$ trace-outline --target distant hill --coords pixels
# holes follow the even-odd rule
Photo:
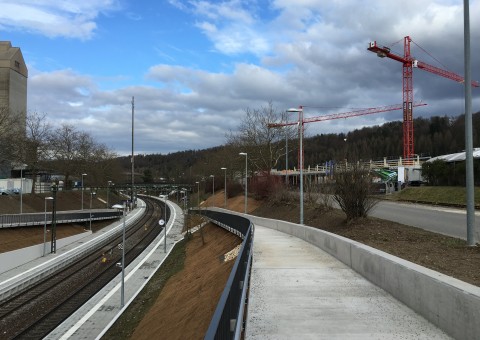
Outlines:
[[[343,161],[345,158],[349,160],[364,160],[401,157],[403,152],[402,121],[395,121],[378,126],[368,127],[357,129],[346,134],[321,134],[305,138],[304,143],[305,167],[318,165],[330,160]],[[149,182],[172,181],[193,183],[212,174],[218,176],[222,175],[220,167],[225,166],[230,169],[234,168],[241,169],[240,158],[232,165],[232,155],[236,155],[235,150],[228,146],[219,146],[207,149],[182,151],[164,155],[160,154],[136,155],[135,160],[136,182]],[[438,116],[427,118],[416,118],[414,122],[415,152],[421,156],[434,156],[462,151],[465,144],[465,126],[464,115],[456,117]],[[480,147],[480,111],[473,115],[473,147]],[[289,146],[289,169],[297,165],[298,145],[297,141],[290,141]],[[130,172],[130,157],[120,157],[119,160],[126,173]],[[286,168],[284,159],[280,164],[278,171]]]

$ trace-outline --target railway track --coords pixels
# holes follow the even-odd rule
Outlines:
[[[0,339],[12,339],[17,338],[40,339],[48,334],[100,290],[117,275],[121,272],[121,266],[116,265],[122,261],[122,251],[121,247],[122,237],[121,233],[114,238],[106,241],[93,251],[76,262],[58,272],[51,275],[32,287],[0,303]],[[148,198],[144,198],[146,205],[146,212],[140,220],[126,230],[125,253],[125,265],[127,265],[137,257],[158,235],[164,229],[158,227],[158,221],[163,215],[163,205],[160,201]]]

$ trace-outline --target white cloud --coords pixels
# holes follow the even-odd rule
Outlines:
[[[210,55],[213,46],[222,65],[205,69],[183,65],[156,64],[144,71],[149,86],[136,84],[107,91],[99,88],[97,75],[83,75],[71,69],[43,72],[30,69],[29,88],[29,108],[46,112],[55,123],[69,122],[92,133],[108,145],[125,154],[129,153],[129,139],[131,123],[131,97],[135,96],[135,110],[136,148],[140,153],[161,152],[203,148],[223,144],[225,132],[237,128],[246,108],[258,108],[271,100],[278,110],[304,105],[309,116],[348,111],[353,107],[360,108],[400,103],[402,99],[402,85],[401,64],[391,60],[378,58],[366,49],[370,40],[377,40],[382,44],[398,43],[391,48],[399,54],[403,53],[403,37],[408,35],[452,70],[461,74],[463,70],[463,21],[461,1],[426,0],[380,1],[365,0],[360,6],[357,1],[276,0],[260,10],[261,1],[188,1],[170,0],[170,4],[192,15],[189,25],[195,27],[209,39],[211,46],[205,47],[205,55]],[[420,70],[414,70],[415,100],[423,99],[430,105],[415,111],[419,115],[460,114],[463,110],[463,94],[461,85]],[[388,113],[349,119],[310,124],[309,134],[346,131],[401,118],[401,113]],[[472,20],[472,48],[474,79],[479,79],[480,29],[478,22]],[[59,5],[53,10],[45,4],[29,7],[22,2],[28,8],[43,10],[52,17],[45,16],[43,21],[56,20],[59,12],[65,18],[77,18],[78,8],[66,9]],[[111,8],[113,2],[107,1],[96,7],[92,1],[85,17],[78,15],[78,21],[92,25],[101,11]],[[411,46],[416,56],[429,63],[436,63],[416,45]],[[472,0],[471,5],[471,19],[480,17],[480,0]],[[93,29],[77,32],[78,37],[89,38]],[[480,99],[474,91],[474,111],[479,109]],[[165,59],[172,62],[176,59],[157,49],[157,55],[165,55]]]
[[[1,5],[0,18],[1,22],[0,26],[5,30],[18,30],[30,32],[35,32],[50,37],[64,37],[80,39],[84,40],[92,37],[97,27],[95,20],[100,14],[100,13],[116,9],[118,5],[116,0],[84,0],[80,1],[72,0],[61,1],[51,0],[41,0],[37,1],[29,0],[4,0]]]

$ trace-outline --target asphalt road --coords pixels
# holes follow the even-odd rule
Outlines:
[[[421,228],[430,231],[464,239],[467,239],[466,209],[461,209],[415,204],[401,203],[385,201],[381,201],[370,211],[370,216],[397,222],[403,224]],[[477,242],[480,242],[480,212],[475,212],[475,237]]]

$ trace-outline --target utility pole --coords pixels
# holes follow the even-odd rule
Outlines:
[[[465,89],[465,135],[466,165],[466,189],[467,221],[467,246],[475,246],[475,217],[474,194],[474,179],[473,144],[473,139],[472,102],[471,75],[471,58],[470,35],[469,2],[468,0],[464,0],[464,45]]]
[[[132,208],[133,210],[134,204],[134,97],[132,96],[131,106],[132,112],[132,142],[131,165],[131,200]]]

